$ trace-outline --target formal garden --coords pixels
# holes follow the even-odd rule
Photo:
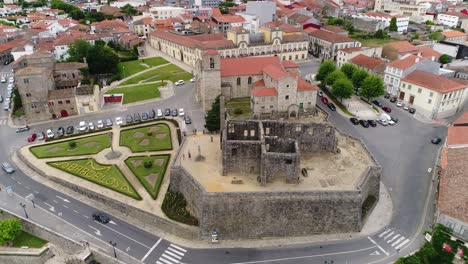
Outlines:
[[[110,147],[110,137],[106,134],[100,134],[71,140],[45,144],[46,145],[41,145],[30,148],[31,152],[38,158],[44,158],[63,157],[83,155],[87,155],[96,154],[105,149]]]
[[[164,124],[155,124],[146,126],[122,130],[120,136],[120,145],[128,147],[133,153],[151,151],[172,150],[172,145],[170,129],[168,125]]]
[[[153,199],[157,198],[162,182],[170,159],[170,155],[168,154],[166,155],[137,156],[129,157],[125,162],[126,164],[152,197]]]

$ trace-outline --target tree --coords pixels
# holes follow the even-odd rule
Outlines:
[[[69,56],[68,61],[73,62],[79,62],[83,61],[83,57],[87,59],[89,71],[92,74],[115,73],[117,70],[117,63],[120,61],[117,55],[110,47],[98,42],[94,46],[82,39],[79,39],[70,45],[68,53]]]
[[[445,54],[441,55],[439,58],[439,62],[443,64],[446,64],[451,62],[452,60],[452,59],[449,55]]]
[[[429,25],[434,25],[436,24],[432,21],[428,20],[424,22],[426,23],[424,24]]]
[[[338,18],[330,17],[328,20],[328,25],[342,25],[344,24],[344,20],[342,18]]]
[[[430,34],[429,37],[432,40],[439,41],[443,39],[443,35],[439,32],[434,32]]]
[[[17,219],[5,219],[7,220],[0,221],[0,245],[2,245],[15,239],[16,236],[21,232],[22,228],[21,222]]]
[[[124,5],[126,6],[121,7],[121,11],[128,16],[132,16],[138,14],[138,12],[134,7],[129,4]]]
[[[332,87],[331,92],[333,96],[340,99],[341,102],[344,97],[346,99],[351,97],[353,93],[353,85],[351,81],[345,78],[343,78],[335,81]]]
[[[321,63],[317,73],[316,76],[316,80],[319,81],[324,81],[326,77],[336,69],[336,66],[334,62],[329,60],[328,60]]]
[[[341,67],[341,71],[345,74],[347,78],[351,80],[352,78],[353,73],[358,69],[355,65],[350,63],[346,63]]]
[[[207,114],[205,118],[205,128],[206,128],[211,132],[219,131],[220,129],[220,95],[216,97],[216,98],[212,105],[212,109],[211,110],[207,112]]]
[[[374,34],[374,37],[380,39],[384,39],[388,37],[387,33],[381,29],[377,30]]]
[[[390,22],[389,31],[392,32],[397,32],[398,30],[397,24],[397,20],[396,17],[392,17],[391,21]]]
[[[17,109],[21,107],[22,107],[22,102],[21,97],[19,93],[18,89],[15,89],[13,92],[13,100],[15,109]]]
[[[357,90],[360,88],[362,83],[368,76],[369,75],[368,72],[362,69],[359,69],[355,71],[352,76],[352,83],[355,89]]]
[[[336,80],[344,78],[346,79],[347,77],[341,70],[337,69],[331,73],[325,78],[324,83],[325,84],[329,86],[332,86]]]
[[[365,97],[368,101],[372,98],[378,97],[384,95],[385,93],[385,89],[384,84],[381,78],[377,76],[373,75],[370,75],[364,79],[362,83],[360,88],[359,93],[362,97]]]

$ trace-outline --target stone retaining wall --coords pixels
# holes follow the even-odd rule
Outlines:
[[[48,249],[44,252],[36,256],[32,255],[4,255],[0,254],[0,263],[17,264],[42,264],[52,257],[53,257],[53,253],[52,250]]]

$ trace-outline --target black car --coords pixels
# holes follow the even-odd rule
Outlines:
[[[16,129],[16,133],[18,133],[28,131],[30,130],[30,127],[26,125],[27,126],[20,127]]]
[[[416,111],[416,109],[414,108],[409,108],[408,112],[412,114],[414,114]]]
[[[134,121],[136,122],[140,122],[141,120],[140,114],[139,113],[135,113],[134,116]]]
[[[377,125],[376,121],[374,120],[367,120],[368,124],[372,127],[376,127]]]
[[[142,112],[142,121],[145,121],[149,119],[149,117],[148,113],[144,112],[143,114]]]
[[[171,109],[167,108],[166,107],[164,115],[166,116],[170,116],[171,114]]]
[[[126,123],[128,124],[133,123],[133,119],[132,115],[127,115],[126,119]]]
[[[336,108],[334,104],[332,103],[328,103],[327,105],[330,110],[332,111],[336,111]]]
[[[72,126],[68,126],[66,130],[66,133],[69,134],[73,134],[74,130],[74,127]]]
[[[173,109],[171,112],[171,114],[173,117],[177,117],[178,115],[178,110],[177,109]]]
[[[359,122],[363,127],[368,128],[369,127],[369,123],[365,120],[359,120]]]
[[[153,109],[149,111],[149,117],[150,119],[154,119],[156,117],[156,113],[154,109]]]
[[[191,124],[192,122],[191,118],[189,116],[185,116],[184,118],[185,124]]]
[[[106,214],[102,212],[94,212],[92,216],[94,219],[95,220],[101,223],[105,224],[109,222],[110,220],[109,216]]]
[[[359,120],[356,118],[352,117],[351,119],[350,117],[350,121],[355,125],[358,125],[359,124]]]
[[[398,118],[394,116],[391,116],[391,120],[396,123],[398,122]]]
[[[390,100],[390,102],[394,103],[398,100],[397,99],[396,97],[392,97]]]
[[[372,103],[379,107],[382,107],[383,105],[380,101],[376,100],[373,100]]]
[[[387,93],[386,93],[384,97],[386,99],[390,99],[391,95]]]
[[[65,133],[65,129],[63,127],[59,127],[57,130],[56,136],[57,135],[59,137],[63,136]]]
[[[431,140],[431,143],[435,144],[439,144],[440,143],[442,139],[438,137],[434,138]]]

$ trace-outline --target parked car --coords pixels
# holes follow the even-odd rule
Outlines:
[[[93,122],[89,122],[88,127],[89,130],[95,130],[95,127]]]
[[[388,93],[386,93],[384,97],[386,99],[390,99],[391,95]]]
[[[431,140],[431,143],[435,144],[439,144],[440,143],[442,139],[438,137],[434,138]]]
[[[373,100],[372,103],[377,106],[380,107],[384,106],[383,105],[380,101],[376,100]]]
[[[56,136],[57,135],[59,137],[64,136],[65,134],[65,129],[63,127],[59,127],[57,130]]]
[[[4,171],[8,174],[10,174],[14,173],[15,170],[13,168],[9,163],[5,162],[3,162],[1,166]]]
[[[357,118],[351,117],[350,120],[354,125],[358,125],[359,124],[359,120]]]
[[[26,125],[27,126],[20,127],[16,129],[16,133],[20,133],[22,132],[29,131],[30,129],[30,127]]]
[[[44,132],[39,132],[37,135],[37,140],[40,141],[44,140],[45,139],[45,135]]]
[[[391,116],[391,120],[396,123],[398,122],[398,118],[394,116]]]
[[[185,113],[183,108],[181,108],[177,111],[179,112],[179,116],[183,117],[184,115],[185,117]]]
[[[318,91],[317,94],[319,97],[323,97],[323,92],[322,91]]]
[[[177,117],[178,116],[178,112],[177,109],[172,109],[171,114],[173,117]]]
[[[6,82],[6,78],[2,76],[1,79],[1,83],[5,83]]]
[[[4,108],[5,111],[9,111],[10,109],[10,104],[6,102],[5,101]]]
[[[396,104],[397,107],[401,107],[403,105],[402,101],[398,101]]]
[[[196,80],[193,78],[191,78],[190,81],[192,83]]]
[[[53,139],[55,136],[54,131],[53,133],[52,129],[48,129],[46,132],[47,139]]]
[[[394,121],[390,119],[391,120],[387,120],[387,123],[392,126],[396,123]]]
[[[328,103],[327,105],[330,110],[332,111],[336,111],[336,108],[334,104],[332,103]]]
[[[327,97],[322,97],[321,99],[322,103],[327,104],[329,103],[329,101]]]
[[[161,109],[157,109],[157,116],[158,118],[163,117],[163,114]]]
[[[9,83],[13,83],[14,81],[14,77],[9,77]]]
[[[409,111],[409,107],[410,108],[408,105],[404,105],[403,108],[405,111]]]
[[[33,133],[34,134],[30,134],[27,138],[27,142],[34,142],[36,140],[37,136],[37,134]]]
[[[192,122],[191,118],[189,116],[185,116],[184,118],[185,124],[191,124]]]
[[[134,116],[134,121],[136,122],[140,122],[141,120],[140,114],[139,113],[135,113]]]
[[[107,119],[106,120],[106,127],[110,127],[113,126],[113,123],[111,119],[109,118]]]
[[[110,220],[110,219],[108,215],[103,212],[94,212],[92,216],[94,220],[95,220],[101,223],[105,224],[111,221]]]
[[[127,115],[126,119],[126,123],[128,124],[133,123],[133,119],[132,115]]]
[[[389,107],[382,107],[382,110],[388,113],[392,112],[391,111],[391,108]]]
[[[88,129],[87,125],[85,121],[80,121],[78,128],[78,129],[80,132],[84,132]]]
[[[0,103],[4,102],[2,101],[4,100],[2,95],[0,95]]]
[[[165,110],[165,116],[170,116],[171,114],[171,109],[167,108]]]
[[[122,117],[116,117],[115,120],[116,125],[118,125],[119,126],[123,124],[123,122]]]
[[[177,86],[179,86],[184,84],[186,83],[182,80],[178,80],[175,84]]]
[[[367,120],[368,124],[372,127],[376,127],[377,125],[377,123],[373,120]]]
[[[98,129],[102,129],[104,126],[104,124],[102,120],[98,120],[97,123],[97,127]]]
[[[396,97],[392,97],[390,100],[390,102],[394,103],[398,100],[397,99]]]
[[[72,126],[68,126],[66,130],[66,133],[69,134],[73,134],[74,130],[74,127]]]
[[[156,113],[154,109],[151,109],[148,113],[150,119],[154,119],[156,117]]]
[[[370,127],[369,126],[369,123],[365,120],[359,120],[359,122],[361,125],[362,126],[366,128]]]
[[[416,110],[415,108],[409,108],[409,111],[408,109],[409,113],[413,114],[417,111]]]
[[[141,117],[142,121],[145,121],[149,119],[149,117],[148,113],[144,112],[143,112]]]
[[[383,126],[387,126],[388,124],[388,122],[386,120],[382,119],[378,119],[375,121]]]

